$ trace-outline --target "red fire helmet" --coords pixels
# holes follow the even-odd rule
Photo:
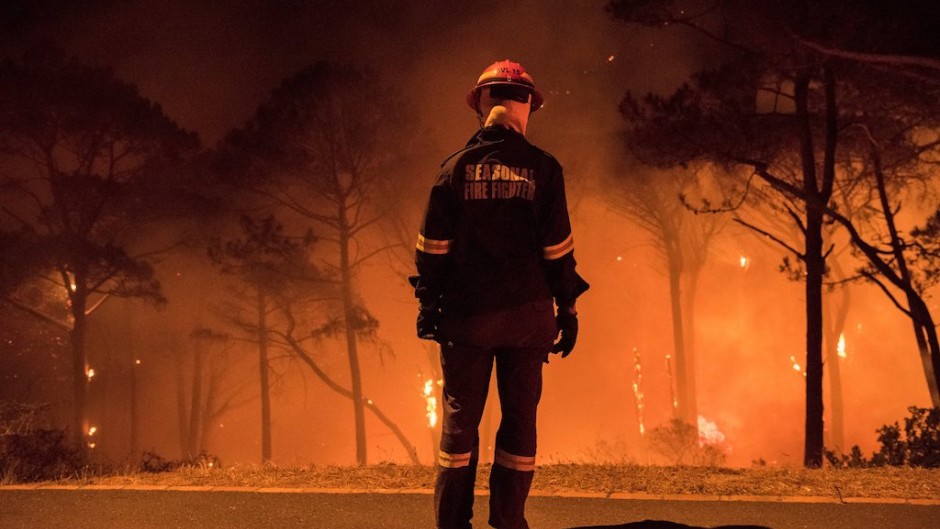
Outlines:
[[[536,88],[532,77],[521,64],[508,60],[498,61],[487,67],[479,77],[475,87],[471,89],[467,95],[467,104],[475,111],[479,111],[480,90],[484,87],[494,85],[513,85],[525,87],[531,92],[532,96],[530,104],[532,113],[538,110],[542,107],[544,100],[542,95]]]

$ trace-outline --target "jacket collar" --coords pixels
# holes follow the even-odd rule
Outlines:
[[[484,143],[492,143],[506,141],[516,141],[520,140],[525,141],[525,136],[512,129],[496,125],[481,128],[470,140],[467,144],[467,147]]]

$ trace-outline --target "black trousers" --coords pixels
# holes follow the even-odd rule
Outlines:
[[[551,299],[467,317],[445,317],[441,327],[441,359],[444,377],[442,434],[435,491],[435,511],[438,529],[470,529],[473,512],[473,491],[479,454],[479,426],[487,396],[491,374],[495,363],[502,418],[497,432],[494,464],[490,474],[490,525],[499,529],[529,529],[523,512],[535,469],[536,441],[536,412],[542,389],[542,366],[557,333]]]

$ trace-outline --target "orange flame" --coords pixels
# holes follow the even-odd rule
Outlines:
[[[424,384],[423,395],[426,401],[426,415],[428,419],[428,427],[433,429],[436,425],[438,421],[437,398],[433,394],[433,387],[434,383],[433,379],[427,379]]]

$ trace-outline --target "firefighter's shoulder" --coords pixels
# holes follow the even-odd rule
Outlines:
[[[440,163],[440,167],[442,168],[450,162],[451,160],[455,158],[461,153],[466,150],[466,148],[462,148],[456,151],[455,151],[449,155]]]
[[[480,146],[479,142],[473,141],[477,138],[473,136],[467,144],[453,152],[446,158],[441,163],[441,167],[449,164],[453,165],[458,159],[459,161],[461,155],[476,148]]]
[[[545,150],[533,144],[529,143],[529,145],[537,155],[543,157],[552,165],[557,166],[560,170],[561,164],[552,154]]]

